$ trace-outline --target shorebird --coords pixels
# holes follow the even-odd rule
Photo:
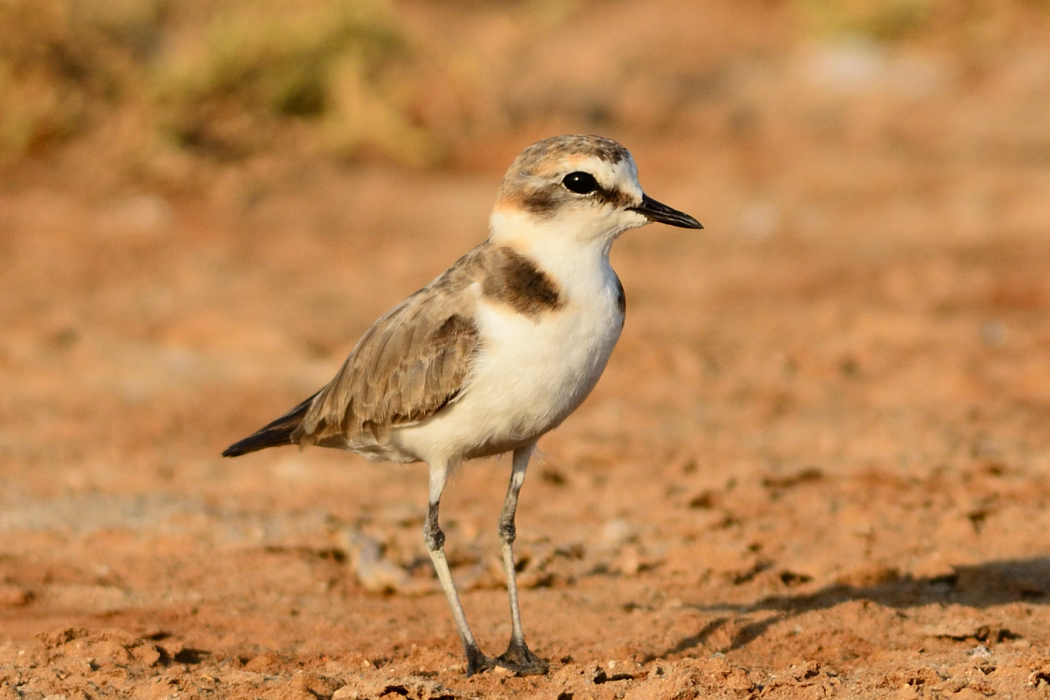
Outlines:
[[[423,462],[429,466],[429,506],[423,529],[424,540],[447,599],[466,655],[467,675],[499,665],[521,675],[546,673],[550,665],[527,647],[519,611],[513,550],[516,507],[530,457],[540,437],[560,424],[581,404],[595,386],[620,335],[626,308],[623,288],[609,261],[610,246],[624,232],[654,221],[695,230],[703,227],[696,219],[648,197],[639,185],[634,158],[620,143],[599,136],[575,135],[549,138],[529,146],[513,162],[501,184],[491,217],[489,237],[438,277],[393,308],[366,331],[331,382],[284,415],[222,452],[230,457],[280,445],[315,445],[353,451],[372,459],[404,463]],[[512,634],[507,650],[495,659],[484,656],[472,635],[444,553],[445,536],[439,525],[440,499],[449,473],[465,460],[512,452],[510,484],[497,522],[511,610]]]

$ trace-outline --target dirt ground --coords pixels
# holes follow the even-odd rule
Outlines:
[[[4,169],[0,201],[0,698],[707,698],[1050,698],[1050,49],[1031,41],[960,59],[960,48],[939,42],[892,48],[868,42],[790,41],[724,9],[679,25],[612,4],[533,43],[533,56],[562,56],[579,41],[582,76],[625,35],[703,66],[676,82],[627,81],[634,100],[615,105],[627,125],[645,121],[648,105],[681,99],[676,120],[647,131],[550,115],[507,127],[500,138],[464,139],[452,168],[430,172],[367,163],[216,167],[200,192],[166,191],[114,178],[96,162],[92,144]],[[542,439],[517,512],[523,620],[532,649],[553,660],[550,676],[521,678],[493,671],[467,679],[459,642],[422,542],[426,468],[377,464],[336,451],[283,449],[226,461],[218,453],[324,384],[371,321],[481,240],[501,171],[533,139],[576,130],[605,132],[632,148],[647,192],[703,221],[703,232],[651,226],[621,238],[612,255],[629,300],[625,332],[595,393],[564,426]],[[495,524],[510,469],[507,459],[468,463],[450,483],[442,508],[449,554],[475,634],[486,653],[502,652],[510,627]],[[536,68],[558,76],[558,62],[550,57]]]

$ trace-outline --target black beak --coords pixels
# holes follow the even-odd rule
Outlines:
[[[661,203],[644,194],[640,205],[629,209],[642,214],[651,221],[663,223],[678,227],[696,229],[703,229],[703,227],[696,219],[689,215]]]

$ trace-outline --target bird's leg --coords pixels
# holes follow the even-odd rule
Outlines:
[[[428,513],[423,527],[424,540],[441,584],[450,605],[457,629],[463,645],[467,660],[466,676],[493,667],[493,662],[481,652],[471,632],[444,553],[445,536],[439,525],[438,519],[440,500],[448,470],[448,464],[431,466],[430,474],[430,488]]]
[[[511,669],[521,675],[535,675],[546,674],[549,668],[549,663],[529,650],[524,638],[519,609],[513,543],[516,537],[515,516],[519,493],[524,480],[529,460],[535,445],[533,443],[514,451],[511,479],[499,521],[499,529],[503,561],[506,577],[511,610],[512,626],[512,636],[507,650],[494,661],[499,665]]]

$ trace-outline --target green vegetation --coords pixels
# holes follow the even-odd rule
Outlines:
[[[925,29],[934,9],[935,0],[794,0],[795,5],[812,32],[823,35],[842,35],[847,34],[863,36],[878,40],[893,41],[916,35]]]
[[[156,4],[126,0],[112,3],[53,0],[0,0],[0,151],[10,158],[70,137],[89,127],[106,107],[123,99],[131,92],[144,57],[157,29]]]
[[[0,155],[14,159],[83,134],[117,111],[130,112],[140,140],[154,140],[207,157],[236,159],[270,147],[285,132],[307,122],[317,135],[307,147],[350,158],[363,149],[374,149],[396,159],[424,163],[435,152],[424,131],[413,125],[394,95],[385,89],[387,74],[408,61],[410,49],[384,0],[225,0],[221,3],[151,0],[0,0]]]
[[[309,3],[270,0],[246,5],[224,4],[209,20],[206,30],[199,36],[182,36],[180,45],[165,52],[151,68],[152,97],[163,113],[159,121],[164,131],[182,147],[235,156],[253,151],[288,120],[311,120],[321,127],[318,148],[350,157],[360,148],[373,147],[397,158],[412,161],[426,156],[426,134],[412,125],[392,95],[384,91],[385,77],[408,53],[407,43],[396,28],[385,3],[374,0],[327,0]]]

